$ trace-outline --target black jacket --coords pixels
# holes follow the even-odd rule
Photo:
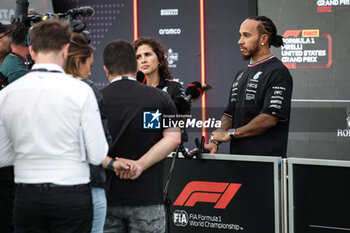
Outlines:
[[[173,101],[179,114],[184,114],[188,113],[190,109],[190,104],[183,98],[185,98],[185,94],[182,85],[178,82],[172,80],[164,79],[161,78],[159,83],[156,87],[169,95]],[[147,78],[143,78],[143,80],[137,80],[144,84],[147,84]]]

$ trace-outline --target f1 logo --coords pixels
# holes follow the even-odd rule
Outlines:
[[[192,207],[198,202],[203,202],[216,203],[214,208],[221,209],[225,209],[234,196],[237,192],[241,186],[241,184],[233,183],[213,182],[193,181],[188,183],[180,194],[176,200],[173,205],[178,206],[188,206]]]
[[[283,35],[284,38],[293,37],[295,38],[299,36],[301,32],[301,30],[286,30],[284,34]]]

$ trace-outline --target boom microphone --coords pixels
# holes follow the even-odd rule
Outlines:
[[[202,92],[203,92],[201,83],[197,81],[195,81],[188,85],[185,92],[186,96],[185,99],[188,103],[189,102],[193,99],[195,99],[199,97]]]
[[[28,17],[27,16],[28,8],[29,4],[28,0],[17,0],[16,3],[16,7],[14,16],[12,16],[11,21],[11,23],[20,22],[26,22]]]
[[[73,17],[78,16],[85,17],[89,17],[93,16],[95,12],[93,8],[88,6],[84,6],[79,8],[74,8],[67,11],[66,14],[67,15],[71,15]]]

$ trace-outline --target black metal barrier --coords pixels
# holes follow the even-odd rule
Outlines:
[[[289,158],[288,163],[289,209],[289,233],[343,233],[350,232],[350,161],[323,160],[311,159],[305,159]]]
[[[326,160],[293,158],[283,159],[276,157],[202,154],[202,160],[191,160],[180,158],[177,162],[170,185],[169,197],[171,201],[169,217],[169,232],[192,232],[211,232],[278,233],[337,233],[350,232],[350,161]],[[172,158],[168,157],[166,161],[166,171],[168,171]]]
[[[177,162],[170,185],[169,196],[171,203],[170,210],[169,232],[193,233],[198,232],[204,233],[223,232],[266,233],[280,233],[280,184],[279,179],[281,158],[276,157],[256,156],[220,155],[202,154],[202,160],[191,160],[180,158]],[[173,158],[169,157],[166,160],[166,167],[165,171],[168,171]]]

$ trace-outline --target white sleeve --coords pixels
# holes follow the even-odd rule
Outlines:
[[[103,128],[99,110],[95,96],[91,88],[89,87],[86,100],[83,106],[82,113],[82,128],[84,136],[87,158],[88,162],[92,164],[97,165],[101,164],[107,155],[108,150],[108,146]]]
[[[0,117],[0,167],[4,167],[13,165],[15,158],[15,153],[13,147],[13,146],[2,121]]]

